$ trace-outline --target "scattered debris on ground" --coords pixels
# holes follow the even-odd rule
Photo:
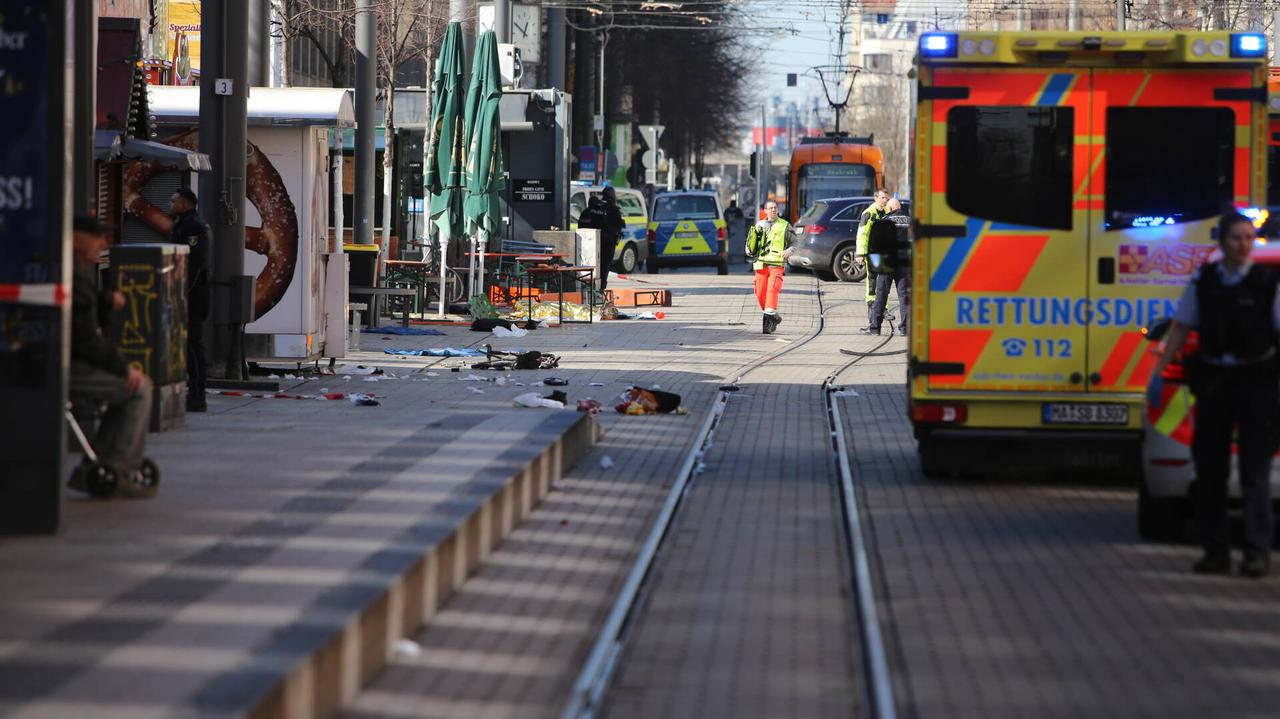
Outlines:
[[[631,415],[638,415],[664,413],[687,414],[687,410],[681,405],[682,397],[674,393],[659,391],[656,384],[654,389],[647,389],[639,387],[631,387],[621,395],[621,402],[615,405],[615,412]]]
[[[547,398],[540,395],[536,392],[528,392],[517,396],[513,400],[513,404],[518,407],[564,409],[564,402],[559,401]]]

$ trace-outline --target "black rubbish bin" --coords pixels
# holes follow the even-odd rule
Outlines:
[[[349,264],[349,287],[375,287],[376,265],[380,250],[379,246],[375,244],[344,244],[344,251],[351,256]]]

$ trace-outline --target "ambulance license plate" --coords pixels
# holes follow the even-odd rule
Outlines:
[[[701,237],[699,233],[695,231],[692,232],[688,231],[683,232],[678,232],[674,234],[676,238],[688,239]]]
[[[1043,407],[1043,424],[1128,424],[1129,418],[1128,405],[1107,403],[1045,403]]]

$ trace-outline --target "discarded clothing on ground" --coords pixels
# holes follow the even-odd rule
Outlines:
[[[528,330],[519,327],[505,328],[501,326],[498,326],[493,329],[494,336],[501,338],[505,338],[522,337],[528,335]]]
[[[512,400],[515,406],[534,408],[542,407],[556,409],[563,409],[565,403],[544,397],[535,392],[530,392],[519,395]]]
[[[469,348],[458,348],[446,347],[444,348],[412,349],[398,349],[388,348],[383,350],[385,354],[405,356],[457,357],[471,357],[484,356],[481,351]]]
[[[516,322],[509,319],[504,319],[503,318],[480,318],[473,320],[470,327],[470,331],[491,332],[497,327],[502,327],[508,329],[515,327],[527,330],[533,330],[538,328],[538,322],[525,320]]]
[[[472,369],[512,370],[549,369],[558,366],[560,358],[555,355],[547,354],[536,351],[518,352],[507,352],[492,349],[491,345],[485,345],[485,354],[487,360],[470,365]]]
[[[370,333],[377,333],[393,335],[409,335],[414,336],[437,335],[441,336],[447,334],[439,330],[431,328],[420,327],[382,326],[376,327],[364,327],[361,332]]]
[[[681,408],[682,397],[678,394],[638,387],[632,387],[622,394],[620,403],[614,406],[617,412],[632,415],[678,412]]]

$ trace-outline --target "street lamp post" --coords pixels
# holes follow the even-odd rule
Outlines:
[[[606,152],[606,148],[605,101],[605,70],[606,50],[608,35],[607,31],[602,33],[599,52],[598,103],[599,110],[595,121],[595,125],[598,136],[600,148],[597,159],[597,174],[603,185]]]

